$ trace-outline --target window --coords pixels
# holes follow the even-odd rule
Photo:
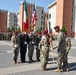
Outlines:
[[[51,19],[51,14],[49,14],[49,19]]]
[[[42,13],[43,15],[43,11],[42,9]]]
[[[74,6],[74,0],[72,0],[72,6]]]
[[[49,20],[49,25],[51,25],[51,22]]]
[[[15,24],[14,25],[15,27]]]
[[[44,24],[45,26],[45,21]]]
[[[73,11],[74,11],[72,8],[72,13],[73,15]]]
[[[40,29],[42,32],[42,27]]]
[[[43,20],[43,16],[41,16],[41,20]]]
[[[71,31],[73,29],[73,25],[71,25]]]
[[[41,21],[41,25],[43,25],[43,21]]]
[[[45,17],[44,15],[44,19],[45,21]]]
[[[71,18],[71,22],[73,22],[73,15]]]

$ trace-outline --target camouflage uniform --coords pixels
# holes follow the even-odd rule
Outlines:
[[[71,50],[71,42],[70,38],[66,38],[66,52],[68,55],[70,48]]]
[[[32,61],[34,49],[35,37],[35,36],[36,35],[32,34],[30,35],[29,36],[28,48],[28,52],[29,62],[31,63],[33,60]]]
[[[40,58],[42,69],[45,70],[46,68],[47,63],[48,61],[49,49],[49,40],[48,36],[44,35],[43,35],[39,44],[40,54]]]
[[[40,49],[38,47],[39,43],[41,39],[41,37],[37,35],[35,35],[35,45],[36,53],[36,57],[37,61],[40,61],[39,57],[40,59]]]
[[[11,39],[12,43],[13,51],[14,51],[14,55],[13,59],[15,64],[17,63],[17,60],[19,52],[19,40],[18,36],[14,36],[14,34]]]
[[[57,51],[58,55],[57,59],[58,63],[58,68],[61,69],[61,65],[63,61],[63,59],[65,59],[66,46],[66,44],[65,37],[63,32],[59,31],[58,37],[57,40],[58,42],[57,47],[58,47]],[[65,62],[67,61],[65,60],[64,60]]]
[[[71,42],[70,38],[66,38],[66,48],[65,59],[63,61],[63,66],[66,67],[67,66],[68,68],[68,55],[69,51],[71,48]],[[65,61],[66,59],[66,63]]]

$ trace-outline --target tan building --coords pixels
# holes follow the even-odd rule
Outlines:
[[[74,23],[73,18],[74,14],[72,13],[74,6],[73,5],[73,1],[75,0],[56,0],[55,2],[51,3],[48,7],[49,10],[53,10],[50,12],[49,11],[49,15],[51,12],[51,17],[55,16],[54,17],[56,18],[54,19],[52,19],[52,21],[55,21],[55,25],[53,26],[57,25],[60,26],[61,29],[64,25],[66,28],[68,36],[72,36],[73,37],[74,36],[75,38],[75,33],[72,28],[76,25],[72,24]],[[54,13],[55,13],[56,14],[54,14]],[[50,20],[50,21],[51,21],[51,20]]]
[[[0,10],[0,30],[4,32],[6,31],[7,25],[7,15],[8,11],[2,10]]]

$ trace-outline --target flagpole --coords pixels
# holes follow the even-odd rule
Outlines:
[[[33,32],[35,28],[34,24],[32,28],[33,28]],[[33,0],[33,4],[35,5],[35,0]]]

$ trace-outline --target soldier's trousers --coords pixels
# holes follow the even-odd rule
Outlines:
[[[64,63],[66,68],[67,66],[67,59],[65,53],[58,53],[58,59],[57,57],[58,64],[58,68],[62,69],[61,68],[62,66],[62,62],[66,62]]]
[[[34,45],[30,44],[32,45],[28,45],[28,53],[29,61],[32,61],[34,49]]]
[[[64,56],[63,62],[63,66],[66,68],[68,68],[68,55],[67,52]]]
[[[40,56],[40,51],[37,45],[36,52],[36,59],[39,60]]]
[[[14,62],[17,62],[19,51],[19,47],[15,48],[14,48],[13,52],[14,50],[14,54],[13,58]]]
[[[49,52],[50,51],[42,50],[40,52],[40,59],[42,68],[45,69],[48,62],[48,58]]]

